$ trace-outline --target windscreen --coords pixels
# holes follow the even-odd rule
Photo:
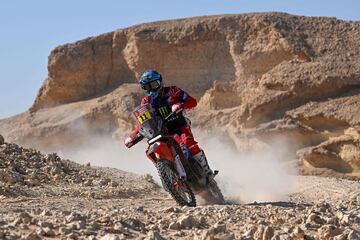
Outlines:
[[[156,115],[154,110],[150,104],[145,104],[140,106],[139,106],[133,111],[133,115],[136,121],[139,126],[139,133],[149,140],[155,137],[161,133],[162,122],[161,118]]]

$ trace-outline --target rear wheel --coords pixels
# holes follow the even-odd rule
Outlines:
[[[176,171],[172,168],[167,160],[160,159],[156,166],[163,186],[166,191],[168,191],[173,198],[179,205],[184,206],[184,205],[193,207],[196,206],[196,201],[195,196],[193,192],[187,182],[180,179]]]
[[[211,180],[207,185],[206,189],[202,192],[200,194],[201,197],[204,198],[205,201],[210,204],[225,204],[226,202],[224,197],[216,181],[215,180]]]

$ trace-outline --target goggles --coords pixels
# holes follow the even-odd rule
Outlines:
[[[160,81],[156,80],[157,81],[154,81],[144,84],[140,87],[143,87],[141,88],[147,91],[155,90],[160,87]]]

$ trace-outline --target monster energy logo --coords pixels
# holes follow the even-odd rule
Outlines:
[[[165,118],[168,114],[168,111],[166,106],[162,107],[161,107],[158,109],[161,116],[161,117]]]

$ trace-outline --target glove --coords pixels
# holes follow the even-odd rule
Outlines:
[[[130,137],[127,137],[124,141],[125,146],[128,148],[130,148],[133,144],[133,138],[129,136]]]
[[[177,104],[173,104],[171,108],[172,112],[176,112],[182,110],[183,108],[181,103],[175,103]]]

